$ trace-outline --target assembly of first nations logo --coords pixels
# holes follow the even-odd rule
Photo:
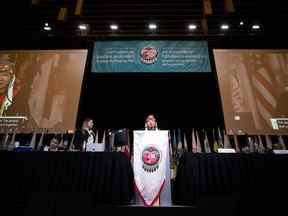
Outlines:
[[[148,172],[152,172],[156,171],[159,167],[159,165],[161,158],[161,151],[154,146],[150,146],[145,148],[144,149],[142,153],[142,158],[143,166],[142,166],[144,170]]]
[[[145,64],[152,64],[157,60],[158,52],[156,48],[151,46],[147,46],[147,47],[142,48],[140,52],[141,62]]]

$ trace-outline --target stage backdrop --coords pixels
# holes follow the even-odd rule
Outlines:
[[[69,129],[74,129],[77,114],[82,82],[87,54],[87,50],[26,50],[24,51],[0,51],[0,101],[1,106],[0,127],[9,126],[18,126],[23,129],[40,128]],[[25,122],[21,117],[26,118]]]
[[[143,41],[137,40],[133,41],[95,41],[92,65],[92,71],[100,73],[119,72],[210,72],[211,70],[210,66],[207,42],[203,41],[153,41],[149,40]]]
[[[214,52],[216,66],[218,77],[226,127],[227,129],[251,134],[288,134],[288,128],[288,50],[220,50],[216,49]]]

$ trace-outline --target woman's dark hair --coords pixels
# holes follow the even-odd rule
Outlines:
[[[82,127],[81,128],[85,127],[86,125],[87,127],[87,123],[90,121],[94,121],[93,120],[92,118],[85,118],[82,124]]]
[[[157,122],[157,118],[155,114],[151,113],[149,113],[149,114],[145,116],[145,122],[146,122],[148,117],[151,116],[153,116],[156,120]]]
[[[92,120],[93,122],[93,119],[91,118],[85,118],[83,122],[84,124],[84,122],[88,122]]]

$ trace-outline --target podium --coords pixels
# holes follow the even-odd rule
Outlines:
[[[134,178],[136,190],[136,205],[153,206],[159,199],[159,206],[172,206],[171,192],[171,188],[169,144],[169,132],[164,130],[137,130],[132,132],[134,136],[133,151],[133,162]]]

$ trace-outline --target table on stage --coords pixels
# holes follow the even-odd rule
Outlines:
[[[76,205],[86,207],[98,205],[123,205],[130,204],[133,199],[134,194],[133,171],[130,162],[124,154],[120,153],[92,153],[70,152],[0,152],[0,167],[1,173],[0,184],[1,198],[5,197],[5,202],[10,205],[21,208],[46,208],[50,205],[51,209],[59,204],[63,208],[70,208]]]
[[[69,152],[0,152],[0,166],[1,174],[0,183],[1,197],[5,197],[4,205],[20,209],[50,209],[85,208],[93,208],[98,205],[128,205],[133,203],[134,191],[133,171],[129,160],[123,153],[91,153]],[[180,160],[175,181],[172,185],[173,197],[173,204],[182,205],[212,207],[233,208],[252,207],[275,206],[280,205],[285,206],[286,199],[279,197],[288,194],[287,187],[288,179],[287,175],[288,155],[260,154],[201,154],[185,153]]]
[[[249,209],[253,208],[256,210],[264,209],[268,207],[275,210],[286,206],[287,201],[286,197],[288,193],[287,185],[288,183],[288,177],[287,173],[288,167],[288,155],[260,154],[201,154],[185,153],[180,160],[178,168],[176,180],[174,184],[174,204],[185,205],[189,205],[206,208],[221,208],[226,211],[229,209]]]

